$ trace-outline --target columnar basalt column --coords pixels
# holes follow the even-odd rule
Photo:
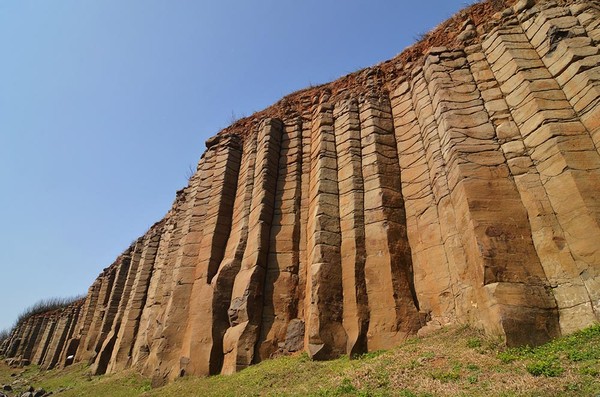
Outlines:
[[[13,356],[18,357],[23,357],[23,352],[27,347],[30,336],[33,331],[34,327],[35,317],[30,317],[24,320],[22,329],[20,332],[19,340],[19,344],[14,353]]]
[[[338,182],[340,210],[341,254],[341,265],[343,296],[343,325],[348,337],[346,351],[351,356],[367,352],[367,335],[369,324],[369,307],[365,276],[365,262],[366,258],[365,239],[364,188],[360,123],[358,102],[355,98],[336,103],[334,110],[334,124],[335,138],[338,155]]]
[[[600,210],[596,192],[600,190],[600,157],[587,130],[579,120],[556,80],[551,76],[520,26],[499,27],[487,36],[482,45],[495,77],[500,86],[528,153],[536,167],[550,203],[560,225],[580,272],[584,272],[584,281],[596,314],[598,310],[600,288],[598,274],[600,235]]]
[[[207,212],[203,223],[198,223],[195,227],[204,229],[195,261],[194,277],[189,317],[186,328],[183,333],[183,341],[179,364],[180,375],[188,373],[207,375],[215,372],[214,366],[220,366],[220,357],[213,362],[207,352],[210,352],[213,344],[211,330],[213,326],[211,309],[214,292],[212,282],[225,255],[226,245],[230,235],[232,224],[233,208],[236,195],[242,148],[236,136],[219,143],[221,148],[215,164],[214,178],[212,191],[217,191],[218,195],[212,196],[207,205]]]
[[[48,320],[48,321],[40,339],[39,347],[33,357],[32,363],[37,365],[41,365],[48,349],[48,347],[53,336],[56,325],[56,319],[53,317]]]
[[[98,294],[98,298],[93,309],[92,319],[88,328],[87,334],[83,335],[81,344],[80,345],[75,359],[78,361],[84,361],[92,359],[95,355],[94,349],[96,345],[102,324],[106,309],[106,306],[109,300],[115,277],[118,260],[115,263],[104,270],[98,278],[100,284]]]
[[[185,331],[200,321],[207,321],[198,308],[198,302],[204,301],[204,291],[222,258],[231,227],[231,216],[236,187],[236,177],[239,170],[240,152],[238,136],[221,136],[208,143],[214,150],[213,164],[210,169],[210,178],[201,177],[200,183],[197,188],[197,195],[189,209],[185,228],[187,232],[176,258],[178,265],[173,292],[169,299],[165,318],[166,327],[162,334],[168,337],[160,341],[157,351],[158,362],[157,371],[153,377],[153,384],[160,384],[167,380],[185,374],[192,355],[190,351],[190,332]],[[202,181],[210,182],[209,188],[204,188]]]
[[[414,293],[411,256],[406,233],[406,218],[401,189],[401,178],[390,103],[387,96],[375,93],[364,99],[360,105],[361,142],[362,148],[364,188],[365,256],[365,281],[370,313],[367,346],[369,350],[388,349],[417,332],[420,326],[416,297]]]
[[[339,213],[339,199],[336,144],[333,128],[332,104],[324,102],[315,106],[313,111],[311,136],[311,162],[307,232],[308,254],[305,308],[306,331],[305,336],[305,349],[313,359],[326,359],[336,357],[345,353],[347,336],[343,327],[343,294],[340,251],[341,239]]]
[[[114,326],[116,322],[118,327],[118,319],[120,303],[124,298],[128,291],[127,284],[128,277],[132,263],[132,256],[135,244],[120,256],[116,266],[114,282],[111,289],[109,298],[104,308],[102,323],[99,329],[97,338],[93,349],[91,358],[92,364],[92,372],[96,373],[104,373],[106,364],[115,341],[110,339],[114,334]]]
[[[310,267],[309,263],[308,238],[308,223],[310,196],[311,158],[312,134],[312,111],[307,110],[301,115],[302,129],[302,163],[301,186],[300,213],[299,257],[298,284],[297,292],[298,304],[298,311],[295,323],[302,332],[297,339],[301,339],[300,343],[304,349],[305,326],[306,310],[309,304],[309,299],[306,298],[308,271]],[[309,101],[304,104],[308,107]]]
[[[197,172],[191,177],[189,186],[182,191],[179,205],[175,212],[172,233],[164,253],[164,263],[161,274],[157,280],[159,284],[153,292],[154,298],[161,300],[147,321],[154,321],[158,323],[149,329],[153,334],[145,336],[149,343],[148,358],[145,362],[145,372],[153,376],[153,384],[157,386],[163,384],[167,379],[178,376],[177,362],[180,357],[183,336],[182,329],[189,313],[190,297],[194,281],[196,262],[200,242],[205,232],[201,225],[207,215],[215,173],[215,167],[219,150],[218,139],[207,143],[207,151],[199,163]],[[191,224],[195,225],[194,231],[190,233]]]
[[[176,244],[178,234],[176,232],[179,219],[185,205],[185,195],[182,189],[177,194],[172,207],[165,217],[160,241],[157,250],[155,261],[148,288],[146,302],[141,313],[137,334],[133,345],[131,354],[132,360],[131,365],[144,364],[148,364],[148,360],[150,353],[150,349],[153,344],[155,331],[161,324],[159,319],[160,311],[169,295],[165,296],[163,290],[167,288],[167,283],[171,281],[172,274],[169,270],[167,261],[172,246]],[[205,165],[206,155],[200,160],[200,164]],[[145,371],[148,372],[148,366],[145,366]]]
[[[301,180],[302,160],[302,123],[300,119],[296,118],[284,124],[281,145],[277,185],[275,193],[273,221],[271,227],[264,295],[261,330],[261,335],[257,349],[256,361],[264,360],[286,351],[285,344],[287,332],[290,322],[297,317],[297,292],[299,263]]]
[[[283,131],[283,123],[277,119],[264,119],[258,129],[256,162],[252,200],[249,219],[248,241],[242,260],[241,267],[234,281],[231,301],[228,312],[230,325],[223,338],[223,351],[224,355],[222,373],[228,374],[244,368],[251,364],[254,359],[256,344],[259,338],[262,315],[263,298],[270,238],[270,231],[273,219],[275,192],[277,184],[281,139]]]
[[[150,232],[145,236],[139,264],[139,270],[135,273],[135,277],[130,298],[124,310],[122,323],[118,333],[115,345],[108,368],[108,372],[116,372],[125,368],[131,363],[131,354],[138,329],[142,309],[146,303],[146,299],[149,283],[153,268],[162,230],[162,223],[153,226]]]
[[[191,330],[194,350],[193,359],[188,366],[191,372],[198,374],[219,374],[222,368],[223,360],[223,338],[225,333],[230,326],[228,311],[231,300],[234,281],[240,269],[247,243],[252,195],[254,184],[257,147],[257,140],[254,136],[246,139],[243,146],[243,152],[240,163],[240,171],[238,177],[236,195],[233,206],[231,233],[228,240],[223,259],[217,272],[210,283],[203,289],[207,296],[199,301],[197,309],[204,316],[204,320],[195,324]]]
[[[80,317],[81,311],[81,306],[82,305],[78,304],[68,309],[68,316],[70,317],[70,321],[68,326],[66,329],[63,342],[61,348],[58,352],[54,366],[60,367],[64,367],[68,361],[72,361],[72,357],[68,359],[68,357],[74,355],[77,345],[73,346],[72,342],[74,333],[77,328]]]
[[[536,168],[528,154],[517,126],[512,118],[508,105],[503,97],[498,84],[484,55],[481,46],[477,44],[467,48],[469,63],[488,112],[496,130],[496,135],[524,205],[527,211],[534,244],[549,283],[552,287],[559,311],[559,320],[562,334],[570,333],[577,328],[576,324],[591,324],[596,321],[591,302],[584,283],[580,275],[569,246],[566,242],[564,231],[558,221]]]
[[[478,299],[483,326],[490,332],[504,334],[509,345],[538,344],[559,334],[556,305],[533,245],[526,212],[514,183],[509,176],[508,168],[495,140],[495,132],[468,66],[464,51],[440,51],[440,54],[431,54],[426,60],[425,76],[428,81],[438,122],[443,155],[449,171],[449,186],[451,190],[451,198],[459,212],[457,222],[467,254],[467,262],[474,285],[483,285],[483,289],[478,289]]]
[[[571,10],[567,7],[561,7],[549,0],[537,13],[535,8],[531,13],[525,13],[517,15],[524,32],[539,55],[546,68],[555,79],[578,117],[589,133],[598,151],[600,151],[600,48],[594,42],[590,34],[575,16],[571,15]],[[600,18],[600,12],[595,16]]]
[[[444,159],[442,155],[437,123],[432,105],[432,101],[422,68],[416,68],[411,71],[410,82],[411,98],[417,122],[420,128],[420,137],[427,166],[427,177],[438,216],[445,255],[448,262],[448,272],[453,276],[455,314],[457,322],[475,324],[478,320],[476,309],[475,287],[468,278],[468,269],[466,263],[466,254],[456,222],[456,210],[450,196],[450,190],[448,184],[448,176]],[[435,213],[429,215],[435,219]],[[420,287],[418,285],[415,290],[419,291]],[[425,303],[425,308],[429,304]]]
[[[111,315],[112,319],[110,326],[110,330],[107,332],[101,345],[99,343],[98,354],[92,366],[92,371],[97,374],[101,374],[105,373],[108,367],[123,319],[123,314],[129,305],[129,298],[131,294],[131,290],[136,277],[142,251],[142,238],[140,238],[130,247],[129,258],[129,265],[127,270],[123,269],[126,274],[123,278],[122,289],[115,291],[116,296],[115,303],[111,305],[114,315]],[[121,283],[115,284],[120,286]],[[109,319],[108,315],[105,319]]]
[[[421,128],[411,99],[411,87],[408,81],[402,80],[390,95],[399,162],[401,173],[402,192],[404,200],[406,214],[407,236],[411,249],[415,290],[421,311],[431,317],[429,328],[436,328],[451,321],[456,316],[455,303],[458,294],[456,273],[451,270],[451,263],[444,246],[445,237],[442,233],[440,216],[434,193],[430,185],[429,168],[421,135]]]
[[[39,316],[35,318],[36,322],[34,332],[33,332],[26,348],[23,353],[23,358],[31,361],[38,347],[44,330],[47,323],[47,318],[43,316]]]

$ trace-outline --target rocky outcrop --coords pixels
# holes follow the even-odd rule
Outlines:
[[[600,4],[594,1],[487,1],[462,11],[396,58],[328,84],[294,93],[268,109],[241,120],[210,139],[189,185],[178,193],[170,212],[97,277],[83,304],[52,316],[33,317],[18,326],[0,350],[3,355],[49,367],[87,360],[95,373],[113,372],[134,366],[153,378],[155,386],[186,374],[229,374],[270,357],[304,351],[316,360],[392,347],[409,336],[426,333],[447,324],[469,324],[504,339],[509,346],[540,343],[600,321]]]
[[[80,299],[60,309],[33,315],[20,321],[13,329],[9,337],[0,344],[0,355],[6,357],[8,363],[13,366],[22,366],[34,363],[45,369],[53,368],[57,365],[65,363],[67,350],[66,345],[68,340],[72,337],[75,327],[79,320],[82,306],[85,301]]]

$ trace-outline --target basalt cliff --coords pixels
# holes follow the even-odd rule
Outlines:
[[[154,379],[155,386],[185,374],[228,374],[270,357],[302,351],[318,360],[392,347],[409,336],[426,333],[448,324],[468,324],[505,340],[509,346],[541,343],[600,321],[600,1],[492,1],[469,6],[393,59],[326,84],[289,95],[271,107],[233,124],[206,142],[206,149],[188,186],[178,192],[170,212],[121,254],[92,284],[86,298],[60,311],[36,315],[20,323],[0,348],[0,353],[18,363],[34,362],[46,368],[84,361],[98,374],[135,367]]]

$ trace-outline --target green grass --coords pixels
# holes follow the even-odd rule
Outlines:
[[[393,350],[371,352],[352,359],[345,357],[325,362],[312,361],[304,354],[268,360],[231,376],[215,376],[207,378],[184,377],[159,389],[150,389],[150,381],[130,370],[121,373],[94,377],[87,375],[89,369],[83,365],[76,365],[62,370],[42,371],[33,366],[24,370],[12,370],[0,364],[0,384],[18,380],[53,392],[57,396],[136,396],[157,397],[208,396],[398,396],[407,397],[452,396],[595,396],[600,394],[600,324],[536,348],[504,349],[498,341],[488,339],[475,330],[467,328],[448,328],[425,338],[411,338]],[[10,377],[11,373],[18,373],[18,377]]]
[[[561,376],[568,367],[577,371],[580,375],[596,377],[600,371],[600,326],[594,326],[535,348],[527,347],[508,349],[497,354],[502,363],[511,363],[517,361],[524,361],[526,370],[533,376],[556,377]]]
[[[30,385],[37,389],[42,388],[47,391],[52,391],[54,395],[65,397],[87,396],[102,397],[121,397],[138,396],[151,389],[149,380],[130,370],[122,373],[108,376],[90,376],[87,365],[78,364],[62,369],[56,369],[42,372],[37,366],[30,366],[24,369],[11,369],[2,364],[0,368],[0,384],[12,384],[15,392],[25,392]]]

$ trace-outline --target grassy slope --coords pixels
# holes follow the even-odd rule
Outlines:
[[[476,331],[466,328],[446,329],[426,338],[409,340],[397,348],[386,352],[370,353],[356,360],[344,358],[327,362],[313,362],[304,355],[269,360],[232,376],[215,376],[206,379],[187,377],[159,389],[150,390],[149,381],[129,370],[119,374],[96,377],[87,376],[85,366],[77,365],[66,369],[41,372],[36,368],[29,368],[19,377],[10,377],[10,373],[19,372],[0,365],[0,383],[10,383],[17,379],[24,385],[28,383],[54,391],[64,388],[57,396],[222,396],[294,395],[333,396],[351,395],[360,396],[588,396],[600,395],[600,324],[573,335],[534,349],[527,348],[503,350],[498,342],[485,339]]]

